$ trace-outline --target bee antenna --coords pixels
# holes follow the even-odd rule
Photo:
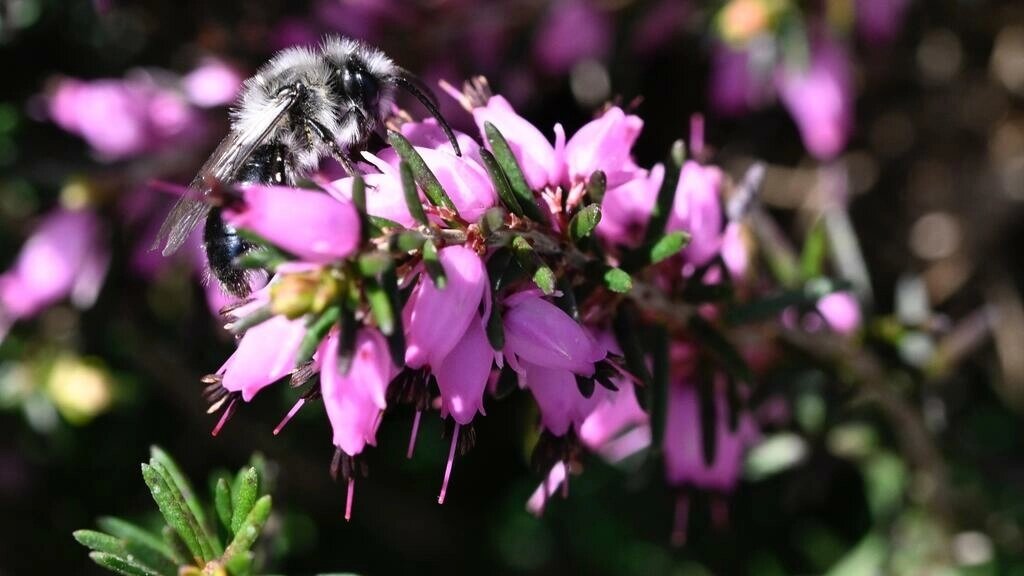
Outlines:
[[[401,74],[395,77],[395,83],[418,99],[421,103],[437,121],[448,139],[457,156],[461,156],[461,150],[454,133],[446,120],[440,112],[436,97],[433,93],[420,79],[408,72],[403,70]]]

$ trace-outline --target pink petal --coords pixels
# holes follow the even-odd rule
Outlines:
[[[321,344],[320,355],[322,364],[321,373],[321,386],[324,402],[333,431],[333,443],[350,456],[360,453],[367,443],[374,444],[377,425],[381,412],[386,408],[385,397],[386,387],[395,373],[386,342],[379,332],[363,328],[358,335],[354,356],[348,374],[341,374],[338,364],[339,338],[335,331]]]
[[[442,414],[449,414],[460,424],[465,425],[471,422],[477,412],[483,413],[483,396],[490,374],[494,358],[494,353],[480,322],[475,320],[470,322],[464,336],[433,372],[437,380],[442,400]]]
[[[557,436],[564,435],[571,426],[580,426],[587,417],[601,401],[604,397],[605,389],[598,386],[590,398],[585,398],[579,390],[574,374],[566,369],[542,367],[522,361],[524,372],[521,376],[521,381],[532,393],[539,407],[542,426],[551,433]]]
[[[233,226],[249,229],[278,246],[309,262],[326,263],[349,256],[357,248],[360,238],[359,219],[355,208],[349,203],[340,201],[324,193],[281,186],[249,186],[243,190],[245,205],[240,211],[226,211],[226,220]]]
[[[222,377],[222,386],[229,391],[241,392],[244,400],[248,402],[262,389],[294,371],[299,344],[307,331],[303,319],[289,320],[283,316],[276,316],[247,330],[239,342],[236,350],[218,372]]]
[[[559,171],[554,149],[545,136],[532,124],[517,114],[507,100],[500,96],[492,96],[484,107],[478,107],[473,110],[473,115],[482,136],[485,140],[484,122],[489,122],[495,125],[508,142],[523,171],[525,177],[532,189],[540,189],[552,183],[551,176]]]
[[[569,139],[565,147],[565,161],[570,181],[575,182],[588,180],[595,170],[603,170],[607,178],[609,187],[617,186],[627,181],[637,169],[631,158],[630,152],[643,126],[643,122],[639,117],[625,114],[621,108],[612,107],[599,118],[588,123]]]
[[[642,242],[647,223],[655,205],[658,193],[664,178],[664,165],[658,164],[648,173],[638,172],[634,178],[621,185],[607,191],[601,206],[602,216],[597,228],[598,234],[608,242],[636,248]]]
[[[720,196],[722,173],[716,166],[703,166],[694,161],[687,161],[682,169],[667,227],[669,231],[685,231],[691,235],[690,243],[684,252],[687,261],[697,266],[701,266],[710,260],[720,250],[723,220]]]
[[[506,342],[504,352],[520,362],[534,364],[538,366],[567,370],[586,376],[593,374],[594,363],[604,358],[607,353],[583,327],[556,306],[538,297],[534,296],[520,299],[508,300],[509,307],[504,316],[505,336]]]
[[[851,66],[848,55],[837,43],[826,39],[820,39],[812,45],[811,63],[806,70],[785,69],[778,76],[777,83],[780,96],[783,103],[793,116],[805,145],[810,153],[820,159],[829,159],[841,152],[846,143],[853,126],[853,83]]]

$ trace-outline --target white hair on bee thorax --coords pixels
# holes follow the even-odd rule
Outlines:
[[[392,60],[380,50],[357,40],[344,37],[330,35],[324,37],[321,43],[320,50],[327,59],[338,64],[342,64],[351,57],[356,57],[372,75],[380,80],[392,78],[397,74],[398,68]]]

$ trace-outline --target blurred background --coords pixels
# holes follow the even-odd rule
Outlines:
[[[257,450],[275,465],[275,515],[268,538],[273,573],[310,574],[320,572],[558,574],[1024,574],[1024,308],[1022,304],[1024,225],[1024,5],[1015,0],[726,0],[347,0],[215,2],[192,0],[0,0],[0,305],[0,574],[100,574],[70,533],[109,513],[142,521],[156,517],[138,470],[152,443],[165,447],[199,485],[217,468],[237,468]],[[693,494],[688,545],[670,547],[674,498],[657,471],[641,463],[614,467],[588,456],[568,499],[552,502],[540,520],[523,507],[540,478],[528,465],[535,410],[523,394],[489,406],[473,451],[457,463],[448,503],[434,500],[447,448],[438,419],[425,417],[415,459],[400,457],[412,414],[384,420],[352,522],[343,522],[344,489],[327,474],[333,449],[323,412],[307,409],[277,438],[270,433],[294,398],[282,387],[267,390],[213,439],[198,378],[217,369],[233,348],[215,313],[226,302],[201,285],[201,253],[189,249],[168,260],[148,250],[173,197],[158,182],[186,184],[229,126],[227,111],[240,82],[279,48],[316,43],[324,33],[342,33],[376,44],[433,86],[481,75],[546,134],[559,121],[572,133],[608,101],[632,108],[645,122],[635,153],[641,166],[662,160],[673,141],[688,134],[693,113],[703,114],[710,157],[737,178],[755,158],[769,165],[762,200],[798,247],[824,218],[838,269],[853,281],[864,305],[862,348],[883,376],[871,402],[847,383],[848,366],[826,366],[804,359],[779,364],[764,380],[785,398],[786,410],[749,455],[735,494]],[[471,117],[442,92],[443,112],[456,127],[470,131]],[[40,271],[31,265],[35,253],[58,253],[56,269]]]

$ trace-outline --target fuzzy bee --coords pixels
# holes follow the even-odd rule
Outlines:
[[[383,119],[390,114],[398,87],[409,91],[436,118],[457,154],[461,154],[455,136],[438,109],[435,97],[420,81],[377,49],[351,39],[329,36],[316,49],[292,48],[281,51],[245,83],[232,116],[231,130],[200,170],[161,227],[154,245],[166,256],[178,250],[199,223],[204,221],[203,243],[211,273],[227,292],[239,297],[248,296],[250,289],[247,273],[233,265],[238,257],[253,247],[222,219],[221,209],[208,200],[216,184],[258,184],[291,185],[316,170],[323,157],[334,157],[350,175],[355,173],[355,158],[383,125]]]

